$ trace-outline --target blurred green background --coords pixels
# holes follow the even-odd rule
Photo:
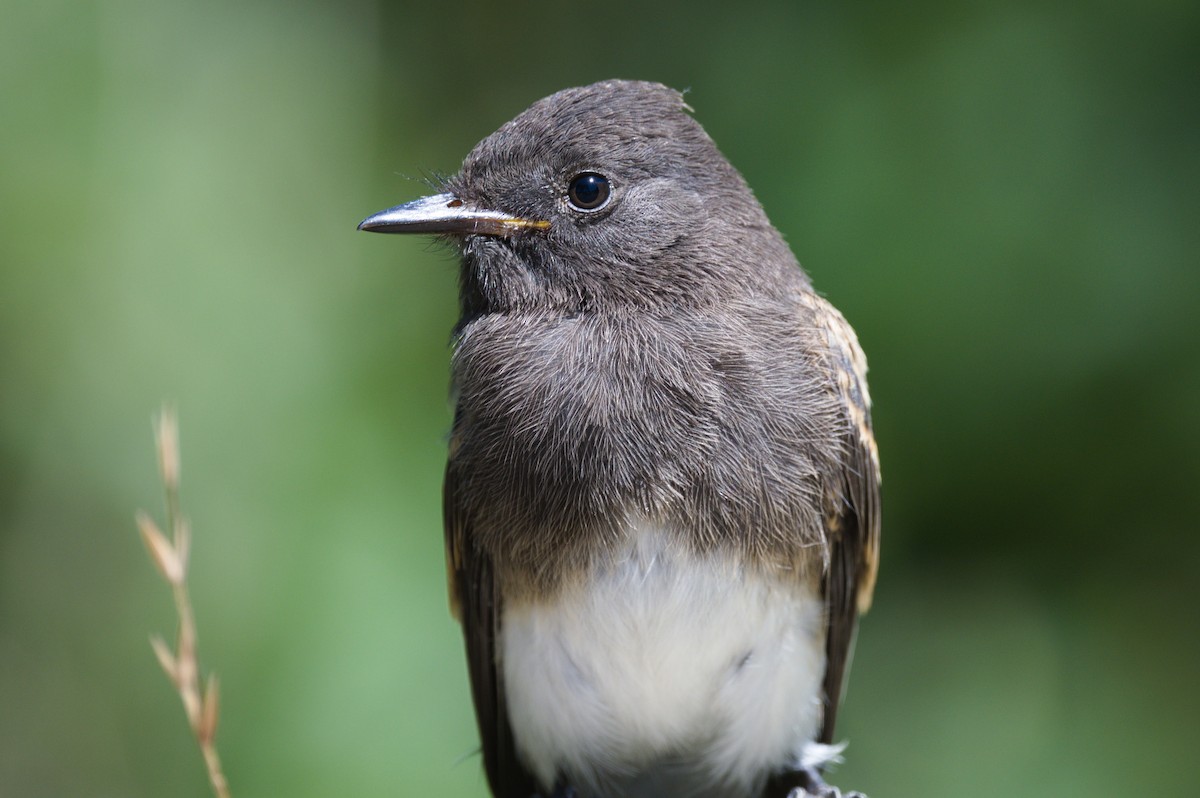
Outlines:
[[[1193,749],[1200,740],[1197,501],[1200,453],[1199,5],[1190,2],[810,4],[534,4],[317,2],[0,1],[0,796],[206,796],[208,787],[176,699],[151,656],[146,636],[174,628],[168,593],[148,564],[132,522],[137,506],[162,514],[149,419],[164,398],[181,416],[185,507],[195,526],[193,578],[203,663],[223,678],[222,751],[235,796],[484,796],[458,632],[445,609],[439,491],[447,425],[447,343],[456,308],[452,256],[422,240],[357,234],[364,215],[421,194],[423,173],[452,172],[475,141],[546,93],[608,77],[653,78],[686,89],[698,117],[751,184],[820,287],[853,321],[869,355],[885,481],[884,562],[875,609],[864,624],[840,732],[853,743],[835,780],[879,797],[1194,795]]]

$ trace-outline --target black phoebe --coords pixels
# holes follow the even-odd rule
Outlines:
[[[444,514],[451,604],[462,624],[487,777],[496,798],[666,796],[674,798],[836,795],[818,773],[841,750],[832,737],[858,615],[869,606],[879,558],[879,473],[862,352],[844,316],[819,296],[745,182],[692,117],[680,93],[653,83],[611,81],[560,92],[538,102],[477,145],[441,193],[372,215],[358,226],[367,231],[442,234],[461,250],[461,318],[455,330],[453,373],[457,404],[444,487]]]

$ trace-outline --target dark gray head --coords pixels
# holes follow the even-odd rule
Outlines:
[[[535,311],[565,314],[623,306],[704,305],[739,296],[771,294],[791,290],[802,277],[791,254],[743,180],[688,111],[680,93],[656,83],[609,81],[558,92],[541,100],[477,145],[465,160],[459,174],[445,182],[446,192],[376,214],[360,223],[360,229],[381,232],[423,232],[457,237],[463,251],[463,308],[466,319],[487,312]]]

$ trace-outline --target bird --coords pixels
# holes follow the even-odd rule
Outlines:
[[[376,213],[359,223],[364,232],[431,234],[446,241],[460,257],[460,317],[452,332],[451,367],[455,404],[442,492],[450,606],[461,623],[486,777],[495,798],[755,798],[843,795],[822,776],[843,751],[833,735],[858,621],[871,603],[879,562],[880,480],[864,354],[849,323],[815,288],[748,185],[697,121],[683,94],[656,82],[611,80],[557,92],[535,103],[475,146],[456,174],[433,180],[435,194]]]

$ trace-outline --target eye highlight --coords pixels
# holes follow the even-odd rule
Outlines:
[[[576,209],[582,211],[594,211],[599,209],[607,203],[611,194],[611,188],[609,180],[603,175],[593,172],[584,172],[574,177],[568,186],[567,197],[570,204]]]

